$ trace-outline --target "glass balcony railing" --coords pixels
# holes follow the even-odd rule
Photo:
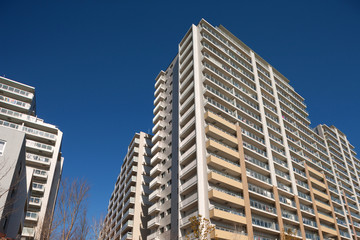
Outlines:
[[[312,226],[316,228],[317,227],[317,223],[314,221],[307,218],[303,217],[303,223],[307,225]]]
[[[258,226],[271,229],[275,230],[279,230],[279,227],[277,223],[264,220],[256,217],[252,217],[252,224]]]
[[[260,149],[256,147],[251,144],[247,143],[248,142],[243,141],[243,146],[252,150],[260,154],[261,155],[265,156],[265,157],[267,156],[266,151]]]
[[[268,170],[269,170],[269,166],[268,164],[256,159],[245,154],[244,156],[245,160],[255,164],[256,165],[257,165]]]
[[[247,175],[255,178],[261,181],[265,182],[269,184],[271,184],[271,179],[261,174],[249,169],[246,169],[246,171]]]
[[[250,206],[270,213],[276,214],[276,208],[264,203],[258,201],[253,199],[250,199]]]
[[[282,217],[295,221],[298,221],[298,216],[289,212],[285,210],[282,210]]]
[[[273,193],[265,189],[255,185],[248,183],[248,190],[252,192],[258,193],[259,194],[270,198],[274,198]]]
[[[314,210],[310,207],[300,203],[300,209],[309,213],[314,214]]]
[[[278,164],[287,168],[288,168],[288,164],[285,162],[276,157],[273,156],[273,158],[274,162],[278,163]]]
[[[298,194],[298,196],[309,201],[311,201],[311,197],[308,195],[299,191]]]

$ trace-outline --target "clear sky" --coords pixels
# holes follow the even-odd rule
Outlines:
[[[36,87],[38,116],[59,127],[64,133],[62,150],[65,161],[63,176],[86,178],[91,185],[90,216],[96,216],[106,212],[109,199],[128,145],[134,133],[141,130],[147,132],[152,128],[154,80],[159,71],[166,68],[177,52],[179,42],[192,24],[197,24],[202,17],[214,25],[223,25],[287,77],[297,92],[305,98],[313,128],[320,123],[336,126],[346,134],[353,145],[360,151],[360,93],[360,2],[356,0],[240,1],[158,1],[90,0],[34,1],[0,0],[0,75]]]

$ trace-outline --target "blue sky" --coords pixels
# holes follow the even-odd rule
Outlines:
[[[192,23],[197,24],[202,17],[214,25],[223,25],[288,78],[295,90],[305,98],[313,127],[320,123],[336,126],[345,133],[355,147],[360,147],[360,96],[359,92],[360,86],[360,4],[357,0],[281,1],[176,1],[101,1],[97,0],[79,1],[20,1],[2,0],[0,4],[0,75],[36,87],[38,116],[58,126],[64,133],[62,150],[65,160],[63,176],[86,178],[92,187],[89,201],[90,217],[106,212],[109,198],[129,143],[134,133],[141,130],[147,132],[152,128],[152,119],[154,79],[161,69],[165,69],[177,52],[177,45]]]

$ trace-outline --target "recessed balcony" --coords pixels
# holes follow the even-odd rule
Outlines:
[[[43,170],[38,169],[34,169],[33,174],[34,179],[42,180],[46,180],[48,176],[47,172]]]
[[[37,183],[33,183],[32,186],[32,191],[35,193],[44,193],[45,190],[45,186],[43,184]]]
[[[34,166],[37,166],[49,168],[50,164],[50,159],[46,157],[41,156],[29,153],[26,153],[26,159],[27,163],[28,163]]]
[[[40,198],[34,197],[30,197],[29,202],[29,206],[37,208],[40,208],[42,203],[42,200]]]
[[[28,212],[30,211],[26,212],[25,220],[28,221],[37,222],[38,220],[38,213],[34,212]]]
[[[22,232],[21,236],[22,235],[24,237],[35,237],[35,229],[31,227],[23,227]]]

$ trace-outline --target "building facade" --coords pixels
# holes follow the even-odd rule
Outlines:
[[[360,235],[359,196],[360,160],[356,158],[356,153],[344,134],[336,128],[320,125],[312,130],[304,100],[289,84],[289,80],[222,26],[214,27],[202,19],[198,25],[192,25],[178,46],[178,53],[166,70],[159,73],[155,82],[154,123],[151,153],[151,176],[149,201],[153,202],[147,213],[152,217],[148,222],[149,233],[148,240],[159,239],[184,239],[191,234],[190,217],[201,215],[212,222],[216,228],[211,234],[211,238],[224,239],[257,239],[261,240],[280,239],[281,233],[290,232],[299,239],[357,239]]]
[[[150,135],[143,132],[136,133],[128,147],[128,151],[123,161],[120,173],[115,184],[114,190],[109,201],[108,212],[105,219],[101,239],[107,240],[112,239],[122,240],[129,239],[145,239],[148,234],[147,223],[149,219],[148,214],[148,208],[150,204],[148,200],[149,193],[150,171],[151,150],[152,144]]]
[[[26,204],[27,195],[26,182],[25,157],[25,134],[17,130],[0,126],[0,177],[1,181],[0,188],[0,232],[6,235],[7,237],[15,239],[21,231],[24,221],[24,213],[23,209]]]
[[[23,212],[24,218],[19,229],[16,230],[23,239],[40,239],[42,230],[48,229],[54,209],[62,171],[63,159],[61,152],[62,133],[56,126],[46,123],[41,119],[36,116],[35,88],[31,87],[0,76],[0,127],[4,128],[23,133],[24,137],[25,162],[26,198],[25,205],[18,208]],[[4,139],[0,139],[6,142],[5,147],[2,153],[4,158],[13,154],[16,148]]]

